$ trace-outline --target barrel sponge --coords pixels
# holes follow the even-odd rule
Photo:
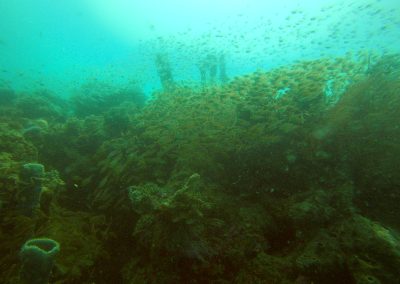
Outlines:
[[[54,259],[60,249],[59,243],[51,239],[43,238],[29,239],[22,247],[20,253],[20,257],[22,264],[20,272],[20,279],[21,283],[40,284],[44,284],[48,283],[51,271],[53,267],[54,263]]]

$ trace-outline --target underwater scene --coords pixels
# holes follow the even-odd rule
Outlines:
[[[219,284],[325,284],[400,284],[400,0],[282,0],[278,1],[244,0],[1,0],[0,5],[0,284],[101,284],[105,283],[138,284],[214,283]]]

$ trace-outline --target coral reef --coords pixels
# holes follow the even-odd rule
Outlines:
[[[0,82],[0,104],[3,105],[9,105],[13,103],[17,96],[16,94],[7,84],[3,83]]]
[[[21,111],[21,115],[27,118],[32,119],[41,119],[56,120],[61,121],[64,119],[65,115],[64,109],[66,108],[66,102],[62,99],[54,94],[46,90],[40,90],[30,94],[30,93],[19,95],[15,103],[18,110]]]
[[[31,142],[26,139],[18,130],[13,128],[13,126],[7,123],[0,123],[0,152],[3,153],[9,154],[13,160],[20,161],[28,162],[32,161],[37,160],[38,151]]]
[[[79,117],[85,117],[91,115],[102,115],[113,107],[117,107],[129,103],[131,104],[131,109],[139,108],[143,106],[145,101],[145,96],[135,82],[124,88],[116,88],[112,86],[94,81],[93,82],[89,82],[76,91],[69,101],[75,114]]]
[[[200,182],[200,176],[197,174],[193,174],[187,180],[183,186],[175,191],[159,188],[155,185],[148,184],[140,187],[129,187],[129,196],[133,209],[140,217],[137,222],[134,229],[134,235],[139,241],[153,257],[159,257],[160,252],[167,253],[176,258],[183,257],[191,258],[203,261],[207,258],[214,254],[211,244],[206,242],[205,233],[206,235],[208,230],[212,230],[221,225],[221,220],[211,218],[206,215],[212,209],[211,204],[204,200],[206,197],[201,195]]]
[[[349,56],[300,62],[265,72],[260,71],[226,81],[224,58],[219,59],[221,84],[186,87],[173,80],[169,63],[162,56],[156,61],[164,88],[145,103],[142,92],[134,86],[117,88],[95,82],[82,86],[68,102],[46,91],[16,93],[6,86],[0,88],[0,276],[1,283],[15,283],[27,277],[39,262],[25,260],[29,250],[40,260],[52,250],[42,238],[54,238],[62,247],[54,264],[51,257],[42,267],[44,281],[51,283],[210,283],[397,283],[400,278],[399,189],[400,130],[398,126],[400,102],[399,55],[360,57]],[[219,63],[216,57],[206,71],[206,82],[216,81],[213,69]],[[18,256],[21,246],[23,259],[22,271]],[[38,240],[39,248],[30,245]]]

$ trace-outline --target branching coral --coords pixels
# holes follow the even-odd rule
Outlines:
[[[140,244],[146,248],[153,257],[165,253],[175,257],[180,257],[191,258],[204,261],[215,253],[212,245],[207,238],[208,231],[215,229],[220,226],[222,221],[214,219],[208,215],[212,205],[205,200],[205,196],[201,196],[200,187],[200,175],[194,174],[187,179],[183,186],[175,191],[149,184],[142,186],[129,187],[129,197],[132,203],[133,209],[140,217],[136,224],[134,231],[134,235],[138,240]]]

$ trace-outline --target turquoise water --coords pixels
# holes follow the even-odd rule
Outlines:
[[[400,283],[400,0],[311,1],[211,0],[1,0],[0,5],[0,284],[109,284],[203,284],[270,284],[391,284]]]
[[[1,19],[0,53],[1,79],[9,82],[19,90],[43,85],[63,95],[69,95],[72,89],[87,81],[94,80],[109,82],[116,85],[125,84],[132,80],[139,81],[148,94],[160,87],[154,62],[155,53],[168,53],[176,80],[198,82],[200,76],[196,64],[210,53],[225,53],[228,73],[230,77],[262,69],[268,69],[300,60],[342,55],[348,52],[352,53],[374,51],[379,53],[399,51],[399,5],[397,0],[367,1],[296,1],[286,0],[272,3],[260,0],[242,1],[221,0],[217,1],[131,1],[127,0],[109,1],[81,1],[21,0],[9,1],[5,0],[0,3]]]

